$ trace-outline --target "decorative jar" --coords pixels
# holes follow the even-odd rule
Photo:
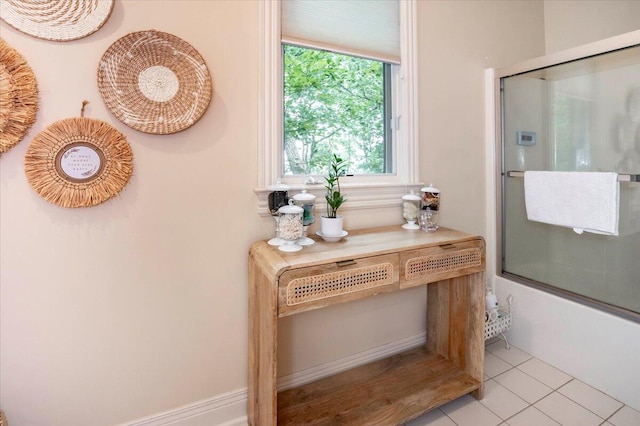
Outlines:
[[[315,241],[307,236],[309,226],[315,222],[315,218],[313,214],[313,210],[316,196],[307,192],[306,190],[302,190],[302,192],[293,196],[296,205],[303,208],[303,236],[298,240],[297,244],[302,245],[310,245],[315,243]]]
[[[421,209],[425,210],[429,209],[433,211],[439,211],[440,201],[440,190],[434,187],[432,183],[429,186],[421,188],[422,196]]]
[[[424,231],[432,232],[438,230],[438,221],[440,202],[440,190],[434,187],[432,183],[429,186],[421,188],[422,195],[421,204],[421,209],[419,219],[420,228]]]
[[[268,195],[268,206],[270,214],[274,217],[275,225],[275,237],[269,240],[268,244],[277,246],[283,244],[283,240],[279,238],[278,232],[279,224],[279,209],[283,206],[288,205],[289,199],[289,186],[282,184],[280,180],[278,179],[275,184],[269,186],[267,189],[271,191]]]
[[[294,205],[294,200],[290,199],[288,205],[279,208],[279,219],[278,236],[284,242],[277,247],[280,251],[291,252],[302,250],[302,246],[296,243],[303,235],[303,218],[304,208]]]
[[[402,202],[403,210],[403,217],[408,222],[401,226],[405,229],[418,229],[421,227],[416,223],[418,219],[418,214],[420,210],[421,201],[421,197],[416,194],[411,190],[410,194],[407,194],[402,197],[403,203]]]
[[[426,210],[420,210],[419,219],[419,225],[421,230],[428,232],[435,232],[438,228],[438,211],[429,209],[428,206]]]

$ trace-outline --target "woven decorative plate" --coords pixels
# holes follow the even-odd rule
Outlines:
[[[89,35],[98,30],[106,21],[111,13],[113,6],[113,0],[1,0],[0,4],[0,15],[5,22],[20,31],[37,38],[55,41],[66,41],[79,39]]]
[[[210,102],[212,94],[212,81],[204,59],[191,45],[174,35],[153,30],[127,34],[109,47],[102,57],[98,71],[98,84],[100,92],[106,105],[117,118],[132,128],[146,133],[159,134],[169,134],[179,132],[193,125],[205,112]]]
[[[8,45],[4,40],[0,38],[0,156],[21,141],[30,127],[35,122],[38,105],[38,94],[37,83],[34,73],[20,53]]]
[[[107,123],[99,120],[80,117],[61,120],[50,125],[36,136],[29,145],[25,158],[25,171],[28,181],[35,191],[47,201],[60,206],[73,208],[94,206],[103,202],[118,194],[127,183],[133,171],[133,155],[129,144],[124,135]]]

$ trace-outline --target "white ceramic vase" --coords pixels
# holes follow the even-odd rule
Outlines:
[[[335,218],[329,218],[325,216],[321,216],[321,231],[322,235],[327,236],[341,236],[343,233],[343,217],[339,215]]]

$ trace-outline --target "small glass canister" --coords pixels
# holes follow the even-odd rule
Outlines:
[[[303,218],[304,208],[294,205],[294,199],[289,199],[289,205],[280,207],[279,212],[279,228],[278,232],[279,238],[283,240],[283,244],[277,247],[279,250],[287,252],[293,252],[301,250],[302,246],[296,243],[303,235]]]
[[[403,203],[402,202],[403,210],[403,217],[408,222],[401,226],[405,229],[420,229],[420,226],[416,223],[418,220],[418,214],[420,211],[421,197],[416,194],[411,190],[410,194],[407,194],[402,197]]]
[[[421,188],[422,198],[421,209],[425,210],[429,209],[433,211],[439,211],[440,201],[440,190],[434,187],[432,183],[429,186]]]
[[[419,219],[419,226],[422,231],[431,232],[435,232],[438,228],[438,211],[431,210],[428,208],[425,210],[420,210]]]
[[[302,207],[304,211],[303,214],[303,236],[298,240],[297,244],[302,245],[311,245],[315,243],[315,241],[307,236],[308,232],[308,227],[315,222],[315,218],[313,215],[313,210],[316,196],[307,192],[306,190],[302,190],[302,192],[293,196],[293,198],[297,206]]]
[[[268,206],[270,214],[274,217],[275,225],[275,237],[269,240],[267,244],[278,246],[285,242],[278,236],[279,220],[279,210],[282,206],[286,206],[289,201],[289,186],[281,183],[280,179],[278,179],[275,184],[269,186],[268,190],[272,191],[268,195]]]
[[[438,219],[440,203],[440,190],[434,187],[431,183],[429,186],[421,188],[422,195],[421,208],[419,219],[420,228],[425,231],[433,232],[438,229]]]

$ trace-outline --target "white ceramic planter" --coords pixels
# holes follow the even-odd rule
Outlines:
[[[322,235],[327,236],[342,236],[343,232],[343,217],[339,215],[335,218],[329,218],[321,215],[321,231]]]

